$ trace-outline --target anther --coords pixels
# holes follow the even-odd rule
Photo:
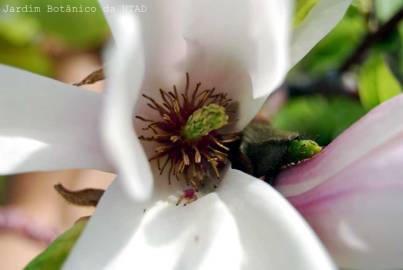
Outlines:
[[[226,144],[233,141],[236,136],[219,134],[219,130],[229,124],[229,105],[231,101],[225,93],[217,93],[216,88],[201,90],[201,82],[197,83],[192,91],[190,76],[186,72],[186,83],[184,91],[180,94],[175,84],[170,92],[160,88],[159,93],[161,97],[161,102],[145,94],[143,96],[147,101],[147,106],[160,114],[160,120],[152,120],[145,117],[136,115],[136,119],[149,124],[142,130],[154,133],[152,136],[140,136],[139,139],[145,141],[151,141],[157,144],[154,155],[148,160],[157,160],[158,169],[161,175],[166,171],[168,175],[168,182],[171,183],[171,176],[174,175],[177,180],[185,179],[187,183],[196,188],[205,184],[212,172],[218,177],[220,176],[219,167],[227,162],[227,153],[230,149]]]

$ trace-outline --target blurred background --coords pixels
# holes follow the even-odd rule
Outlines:
[[[401,19],[403,0],[363,0],[354,1],[344,18],[330,34],[326,37],[290,72],[284,85],[270,97],[257,118],[269,120],[276,128],[299,132],[304,137],[315,140],[321,145],[327,145],[339,134],[373,107],[402,91],[403,73],[403,25]],[[102,67],[101,58],[102,49],[110,37],[110,33],[99,7],[96,13],[0,13],[0,63],[17,67],[71,84],[79,82],[90,73]],[[0,255],[1,269],[22,269],[25,264],[47,246],[48,240],[69,227],[80,217],[90,215],[93,209],[83,209],[68,204],[54,191],[53,186],[58,183],[75,190],[89,187],[96,188],[106,188],[113,179],[113,175],[95,171],[74,170],[57,172],[24,174],[0,178]],[[81,5],[83,0],[39,0],[34,5]],[[0,0],[0,8],[6,4],[17,5],[32,4],[32,0]],[[102,81],[92,85],[81,87],[90,91],[102,91],[103,87]],[[86,0],[84,5],[97,7],[97,0]],[[34,225],[36,232],[26,231],[25,226]]]

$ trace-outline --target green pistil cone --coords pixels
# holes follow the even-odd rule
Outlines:
[[[318,153],[322,150],[322,147],[318,145],[315,141],[309,140],[300,140],[296,139],[298,140],[293,140],[290,144],[288,148],[287,154],[287,158],[289,162],[297,162],[306,159],[310,158]]]
[[[216,130],[228,124],[229,118],[225,111],[225,107],[215,104],[210,104],[193,112],[193,114],[189,117],[185,126],[182,133],[185,139],[192,140],[200,138],[207,135],[212,131]]]

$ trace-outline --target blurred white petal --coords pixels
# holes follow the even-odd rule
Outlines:
[[[0,101],[0,174],[12,174],[33,171],[45,171],[78,168],[93,168],[106,171],[112,171],[112,167],[106,159],[101,146],[99,135],[99,119],[102,95],[82,90],[41,76],[6,66],[0,65],[1,96]]]
[[[121,26],[116,28],[115,35],[119,41],[116,46],[116,49],[110,50],[111,56],[111,64],[108,68],[107,90],[103,121],[103,133],[108,151],[115,162],[127,191],[135,198],[139,200],[143,200],[148,199],[151,195],[153,184],[153,178],[147,158],[141,145],[134,131],[133,125],[134,119],[133,111],[134,105],[140,96],[140,92],[144,71],[144,65],[143,46],[140,35],[140,29],[136,18],[123,12],[119,17],[115,18],[115,24]]]

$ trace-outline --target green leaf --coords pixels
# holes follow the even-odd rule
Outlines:
[[[296,8],[294,16],[293,23],[294,27],[298,27],[303,21],[309,13],[318,2],[320,0],[297,0],[296,3]]]
[[[72,248],[80,236],[87,223],[87,219],[82,219],[75,223],[75,225],[63,234],[56,239],[49,247],[30,262],[23,270],[56,270],[61,268]]]
[[[287,130],[298,132],[301,136],[313,139],[321,145],[326,145],[330,142],[343,131],[365,114],[365,110],[358,101],[345,97],[340,96],[334,97],[325,97],[318,95],[292,98],[277,114],[272,121],[273,127],[278,129]]]
[[[402,87],[396,79],[387,65],[384,58],[380,54],[376,53],[371,56],[362,66],[360,71],[358,80],[359,84],[359,95],[362,103],[364,107],[368,110],[374,107],[396,95],[400,94],[402,91]]]

